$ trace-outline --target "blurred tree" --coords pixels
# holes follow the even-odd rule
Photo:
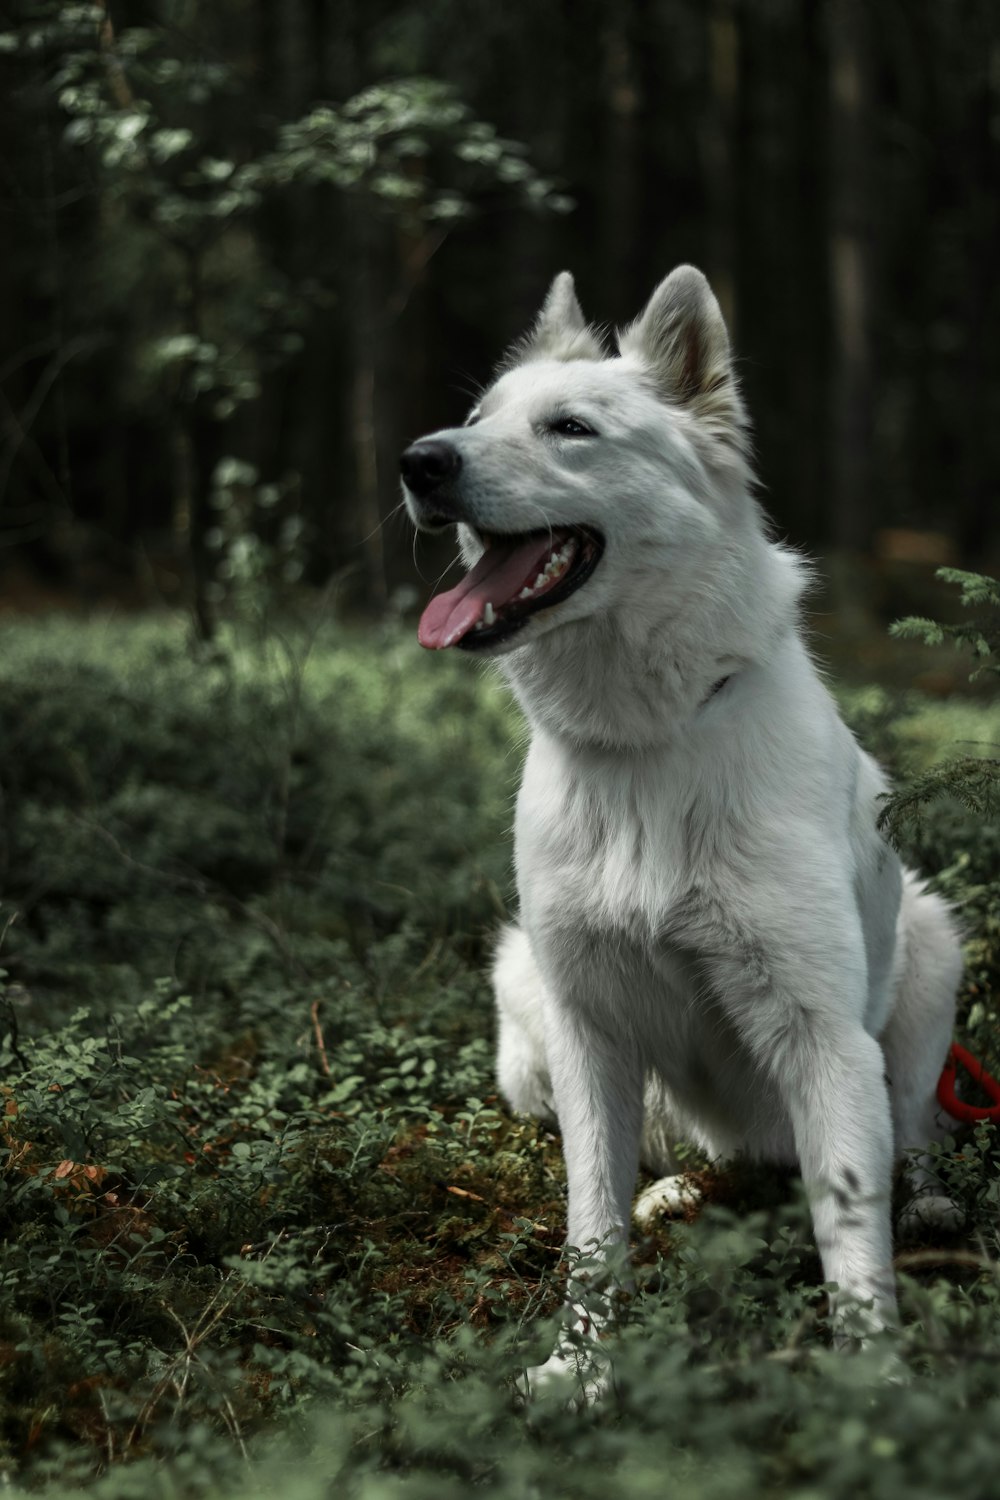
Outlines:
[[[740,35],[736,0],[711,0],[707,22],[708,80],[703,138],[708,226],[707,269],[735,343],[738,339],[734,277],[737,258],[736,233],[736,209],[738,198],[735,167],[736,131],[740,74]]]
[[[850,604],[857,556],[868,550],[875,520],[870,502],[873,374],[871,340],[871,188],[870,71],[873,62],[865,0],[828,0],[830,95],[830,310],[834,333],[831,359],[829,444],[831,540],[837,553],[835,579],[841,609]]]
[[[28,546],[39,565],[94,590],[147,556],[161,588],[180,575],[207,631],[214,598],[232,584],[234,515],[256,530],[245,554],[316,580],[340,574],[352,595],[379,607],[412,570],[406,528],[390,520],[397,505],[396,452],[416,432],[461,418],[468,378],[481,378],[533,313],[554,270],[573,267],[588,311],[612,324],[632,317],[661,274],[683,258],[706,265],[731,318],[771,507],[780,526],[815,548],[864,550],[885,526],[951,530],[973,567],[997,544],[1000,431],[990,417],[1000,396],[1000,291],[993,271],[1000,221],[1000,14],[992,0],[969,0],[962,13],[921,0],[866,7],[858,0],[575,0],[544,0],[514,15],[486,0],[292,0],[282,8],[255,0],[105,0],[100,5],[14,0],[0,38],[0,126],[5,132],[2,313],[8,348],[0,363],[0,546]],[[294,559],[280,542],[297,525]]]
[[[193,41],[175,25],[134,26],[115,32],[106,4],[40,6],[4,37],[5,47],[33,64],[33,105],[51,127],[53,116],[64,120],[63,147],[79,152],[98,208],[91,228],[111,276],[123,261],[132,267],[132,298],[154,284],[156,297],[134,309],[125,354],[134,398],[165,415],[169,438],[172,527],[186,555],[191,599],[201,634],[212,633],[211,498],[223,504],[229,487],[212,485],[234,417],[262,402],[267,376],[301,352],[309,314],[337,306],[352,335],[350,426],[356,500],[352,509],[365,567],[365,596],[376,604],[385,602],[377,463],[379,413],[376,387],[386,334],[450,229],[470,217],[482,192],[506,192],[538,208],[561,208],[566,203],[530,166],[521,147],[473,116],[448,85],[418,76],[369,86],[341,105],[319,105],[274,130],[248,107],[249,83],[242,59],[217,60],[210,24]],[[334,257],[303,260],[284,235],[262,233],[261,220],[274,222],[278,202],[307,240],[318,200],[322,220],[330,195],[342,201]],[[314,11],[291,6],[281,34],[287,71],[300,87],[313,38],[306,35]],[[196,21],[192,6],[163,4],[165,19]],[[233,2],[223,20],[235,20],[247,7]],[[61,347],[66,337],[57,323],[53,341]]]

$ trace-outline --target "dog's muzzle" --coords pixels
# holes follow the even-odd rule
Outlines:
[[[446,481],[455,478],[462,466],[461,455],[454,446],[440,439],[422,439],[413,443],[402,453],[400,463],[401,475],[407,487],[415,498],[424,499]]]
[[[462,459],[457,448],[442,439],[428,438],[415,441],[401,455],[400,470],[408,495],[411,517],[419,530],[436,531],[466,519],[461,503],[450,483],[461,473]]]

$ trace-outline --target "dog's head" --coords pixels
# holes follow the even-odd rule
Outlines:
[[[429,648],[456,646],[488,656],[511,650],[572,622],[621,610],[644,611],[644,590],[662,591],[664,573],[688,577],[734,515],[747,486],[747,425],[732,368],[728,336],[717,301],[700,271],[683,265],[662,282],[639,318],[619,336],[619,354],[606,358],[598,335],[585,324],[569,273],[556,277],[533,330],[508,356],[503,369],[461,428],[441,430],[407,447],[401,461],[405,503],[417,528],[434,531],[457,523],[468,572],[458,585],[432,599],[420,621],[419,640]]]

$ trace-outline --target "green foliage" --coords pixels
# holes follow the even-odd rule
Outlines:
[[[449,84],[429,77],[398,78],[372,85],[340,104],[320,103],[300,119],[278,124],[274,140],[253,150],[248,136],[234,137],[229,155],[219,155],[220,127],[229,116],[221,107],[249,92],[238,63],[220,61],[186,44],[183,31],[164,25],[113,30],[105,7],[48,2],[0,39],[3,51],[35,62],[37,96],[55,100],[63,118],[65,143],[89,152],[103,189],[189,254],[200,250],[238,216],[259,208],[266,193],[293,185],[326,186],[367,197],[393,215],[447,221],[473,214],[476,195],[493,186],[510,188],[531,203],[559,211],[570,205],[528,162],[523,145],[500,137],[493,126],[476,118]],[[175,338],[160,351],[164,359],[191,355]]]
[[[967,1044],[996,1074],[1000,1069],[1000,993],[997,988],[996,956],[1000,949],[1000,761],[1000,716],[995,709],[972,705],[937,710],[937,718],[951,729],[936,753],[928,755],[914,715],[903,721],[903,731],[917,741],[896,757],[896,788],[886,801],[879,822],[916,864],[938,871],[937,887],[953,902],[966,929],[967,1001],[961,1018]],[[938,576],[960,588],[961,605],[977,614],[950,624],[907,618],[892,628],[896,635],[915,636],[934,646],[946,640],[973,652],[976,662],[971,681],[1000,673],[1000,583],[990,577],[943,568]]]
[[[206,591],[211,604],[227,604],[231,614],[262,620],[290,594],[289,586],[298,582],[304,573],[309,530],[301,512],[300,491],[296,476],[287,476],[282,483],[261,483],[255,466],[228,455],[219,461],[213,473],[209,502],[216,520],[204,535],[205,547],[215,560],[212,580]]]
[[[980,661],[969,677],[973,681],[983,674],[1000,675],[1000,582],[987,576],[951,568],[940,568],[937,577],[960,588],[961,605],[987,611],[972,619],[946,624],[920,618],[907,618],[891,626],[891,633],[901,637],[916,637],[934,646],[950,639],[956,646],[969,648]]]
[[[232,99],[248,91],[238,69],[177,48],[177,38],[167,29],[134,28],[112,34],[102,7],[53,6],[47,25],[36,19],[9,39],[28,55],[50,52],[53,66],[47,83],[66,121],[64,142],[89,154],[104,193],[122,205],[140,235],[151,227],[178,252],[171,303],[181,329],[153,336],[137,350],[138,366],[166,392],[190,399],[210,393],[216,418],[228,419],[240,404],[260,395],[260,371],[301,348],[297,319],[322,290],[312,283],[283,288],[273,267],[259,297],[264,267],[249,257],[226,255],[224,235],[236,251],[239,219],[268,208],[275,195],[293,187],[329,188],[406,225],[424,221],[445,224],[472,216],[484,191],[505,188],[535,207],[563,211],[570,203],[529,165],[524,149],[476,118],[448,84],[425,78],[398,79],[369,87],[340,105],[318,104],[304,118],[278,125],[274,140],[262,148],[231,127],[227,155],[220,156],[222,123],[231,116]],[[204,337],[199,310],[206,276],[211,277],[213,338]],[[259,291],[254,311],[246,303],[251,283]],[[206,260],[212,250],[229,275]]]
[[[887,801],[879,822],[895,838],[909,825],[918,826],[924,808],[937,798],[947,798],[979,817],[994,818],[1000,810],[1000,756],[979,753],[958,756],[915,773]],[[956,623],[940,624],[926,619],[908,618],[892,627],[894,634],[919,638],[934,646],[946,640],[972,651],[978,662],[969,678],[973,681],[985,675],[1000,676],[1000,582],[985,576],[949,568],[939,570],[938,576],[960,588],[962,606],[982,612]],[[996,740],[983,748],[998,748]]]
[[[137,619],[7,624],[0,743],[3,994],[0,1006],[0,1469],[13,1493],[163,1496],[415,1497],[660,1495],[665,1484],[680,1496],[974,1497],[989,1491],[996,1469],[998,1278],[996,1145],[988,1128],[938,1152],[936,1169],[968,1216],[961,1238],[930,1238],[902,1256],[905,1325],[888,1382],[883,1348],[848,1361],[826,1348],[819,1271],[802,1199],[772,1172],[703,1174],[710,1206],[694,1224],[665,1226],[638,1248],[638,1286],[614,1343],[615,1391],[602,1410],[568,1412],[558,1391],[526,1413],[517,1403],[517,1377],[555,1338],[565,1188],[559,1142],[539,1123],[509,1116],[494,1092],[487,966],[491,933],[510,896],[508,833],[520,722],[497,688],[459,662],[421,657],[409,635],[287,622],[265,642],[231,632],[210,652],[192,653],[180,621]],[[942,887],[970,913],[965,1027],[981,1055],[995,1050],[1000,921],[990,920],[1000,846],[931,805],[915,846]],[[996,732],[995,709],[913,701],[889,724],[883,702],[870,691],[851,700],[898,764],[927,765],[959,734]]]
[[[174,537],[188,552],[182,566],[203,634],[212,634],[213,605],[246,603],[248,584],[280,594],[303,569],[309,537],[303,517],[301,445],[261,442],[259,418],[267,388],[280,392],[311,349],[314,362],[363,315],[365,343],[378,346],[446,235],[488,206],[563,213],[571,204],[530,162],[525,149],[478,118],[449,84],[422,76],[372,83],[339,102],[314,102],[300,119],[281,118],[259,100],[259,76],[241,41],[235,52],[219,43],[231,23],[242,39],[246,17],[193,13],[173,2],[153,7],[146,25],[116,27],[108,6],[42,2],[27,6],[0,37],[0,51],[24,65],[15,104],[26,134],[36,136],[59,145],[60,166],[96,208],[72,283],[72,316],[87,330],[73,351],[81,356],[114,346],[114,404],[161,435],[167,422],[171,471],[166,488]],[[392,267],[386,294],[373,295],[357,313],[358,266],[367,274],[384,260]],[[253,473],[234,504],[226,467]],[[329,502],[324,494],[322,511],[313,501],[313,538]],[[324,246],[306,260],[301,241]]]
[[[403,218],[445,223],[469,216],[475,210],[472,194],[490,181],[515,189],[535,205],[563,212],[572,205],[529,165],[522,145],[499,137],[493,125],[475,119],[450,85],[432,78],[406,78],[371,86],[341,106],[319,105],[301,119],[281,126],[276,149],[240,174],[239,181],[252,190],[303,183],[368,194],[386,211]]]

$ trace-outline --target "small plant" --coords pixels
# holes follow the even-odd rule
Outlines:
[[[205,595],[213,607],[228,603],[230,616],[259,615],[263,620],[272,618],[304,574],[309,530],[301,513],[298,477],[290,474],[279,483],[262,483],[254,466],[231,456],[220,460],[213,473],[209,502],[216,521],[205,533],[205,546],[213,561]]]
[[[951,797],[970,812],[982,817],[994,817],[1000,810],[1000,756],[980,753],[956,756],[917,772],[887,800],[878,822],[895,839],[908,824],[918,824],[924,807],[939,796]],[[936,576],[961,589],[961,605],[977,612],[972,618],[945,625],[925,618],[909,617],[891,627],[893,635],[920,639],[931,645],[939,645],[948,639],[960,648],[970,650],[977,660],[969,681],[988,676],[1000,677],[1000,582],[989,577],[945,567]]]

